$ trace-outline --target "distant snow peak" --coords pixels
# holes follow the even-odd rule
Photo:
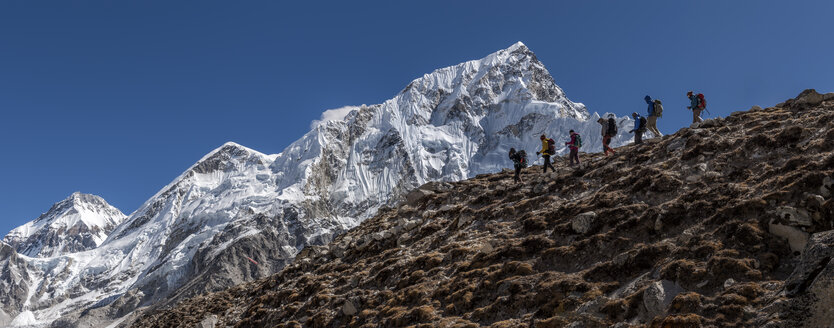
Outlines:
[[[4,237],[4,241],[16,249],[18,253],[32,257],[50,257],[87,250],[97,247],[107,238],[107,234],[126,218],[123,213],[98,196],[74,191],[68,198],[54,204],[48,211],[34,220],[14,229]]]

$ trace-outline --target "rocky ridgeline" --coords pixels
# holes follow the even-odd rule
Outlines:
[[[523,169],[523,184],[513,184],[509,170],[454,183],[430,183],[411,193],[400,207],[387,209],[324,246],[305,248],[291,265],[269,278],[183,301],[173,308],[151,311],[134,323],[136,327],[376,327],[380,326],[503,327],[645,327],[752,326],[776,327],[819,326],[833,322],[834,264],[829,261],[834,253],[834,202],[831,197],[834,168],[834,95],[807,90],[797,97],[769,109],[758,108],[707,121],[640,145],[620,147],[616,156],[583,155],[584,166],[572,170],[560,162],[555,173],[542,174],[539,166]]]

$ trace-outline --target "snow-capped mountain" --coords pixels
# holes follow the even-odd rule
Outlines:
[[[55,204],[45,213],[36,219],[12,230],[5,236],[4,241],[15,249],[18,253],[31,257],[52,257],[96,248],[105,240],[110,232],[127,217],[123,213],[98,196],[76,192],[67,198]]]
[[[486,57],[438,70],[412,81],[395,97],[379,105],[348,107],[326,112],[308,133],[278,154],[267,155],[231,142],[206,155],[119,224],[96,249],[38,257],[3,250],[0,261],[6,261],[1,288],[18,291],[14,302],[3,300],[2,309],[14,325],[45,324],[59,319],[64,323],[98,325],[123,317],[139,307],[226,287],[272,273],[285,266],[304,246],[328,243],[334,235],[353,227],[376,212],[378,207],[398,201],[404,193],[429,181],[454,181],[512,166],[506,156],[509,147],[527,149],[532,155],[539,146],[539,135],[544,134],[566,142],[569,128],[584,135],[583,151],[601,151],[598,114],[590,114],[582,104],[571,102],[532,52],[520,42]],[[628,135],[623,132],[612,141],[615,146],[628,142]],[[621,118],[619,131],[626,131],[632,126],[629,119]]]

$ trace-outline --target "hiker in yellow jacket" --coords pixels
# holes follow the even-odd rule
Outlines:
[[[554,172],[556,171],[552,164],[550,160],[551,155],[555,154],[555,142],[552,138],[547,138],[543,133],[540,137],[542,144],[542,149],[536,153],[537,155],[541,154],[544,160],[543,171],[545,173],[547,172],[547,168],[550,167]]]

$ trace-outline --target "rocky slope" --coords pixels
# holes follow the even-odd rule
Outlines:
[[[323,246],[305,248],[291,265],[271,277],[222,291],[185,300],[176,306],[144,315],[134,327],[375,327],[379,326],[510,327],[688,327],[711,326],[821,327],[832,321],[831,305],[834,245],[834,203],[831,192],[834,169],[834,94],[821,95],[809,89],[795,98],[768,109],[755,108],[685,128],[674,134],[619,148],[616,156],[584,155],[585,165],[573,170],[559,162],[556,173],[542,174],[538,165],[524,170],[521,184],[513,184],[510,171],[482,175],[460,182],[427,184],[410,194],[401,206],[380,209],[379,214]]]

